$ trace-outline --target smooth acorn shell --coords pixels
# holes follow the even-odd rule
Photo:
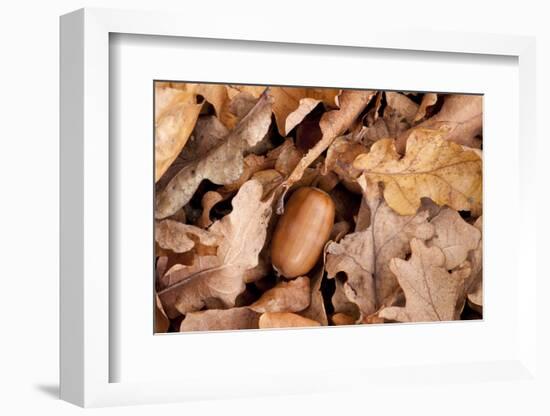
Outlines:
[[[286,204],[284,214],[280,217],[274,232],[271,249],[272,264],[279,273],[288,278],[292,278],[306,274],[313,268],[320,256],[324,246],[328,240],[334,223],[335,209],[334,203],[329,195],[320,189],[309,187],[301,187],[293,193]]]

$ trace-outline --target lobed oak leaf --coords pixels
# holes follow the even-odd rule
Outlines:
[[[271,122],[271,101],[268,95],[264,95],[258,101],[254,107],[228,135],[222,143],[211,150],[202,158],[192,161],[181,169],[167,185],[165,189],[158,194],[156,204],[156,218],[164,218],[174,213],[181,207],[187,204],[202,181],[207,179],[216,184],[225,185],[238,179],[243,172],[244,164],[243,153],[261,140],[267,132]]]
[[[305,155],[300,161],[282,185],[282,191],[278,202],[277,213],[282,214],[284,210],[284,197],[287,191],[290,187],[301,179],[309,165],[315,161],[330,145],[336,137],[342,135],[365,108],[375,93],[374,91],[366,91],[344,90],[339,97],[339,109],[332,110],[327,112],[322,116],[319,124],[322,134],[321,138]]]
[[[362,170],[367,179],[385,184],[384,197],[389,206],[402,215],[414,215],[420,206],[422,197],[428,197],[439,205],[447,205],[456,210],[464,210],[477,212],[481,210],[482,196],[482,161],[477,154],[443,138],[441,130],[430,130],[416,129],[409,139],[405,156],[400,158],[392,140],[385,139],[375,143],[368,154],[359,155],[354,162],[354,167]]]
[[[437,246],[442,250],[446,258],[445,267],[448,271],[454,269],[464,262],[467,258],[470,251],[477,248],[481,239],[481,234],[480,230],[464,221],[457,212],[449,208],[443,208],[436,217],[432,219],[431,223],[435,228],[435,236],[426,244],[429,246]]]
[[[160,292],[159,295],[168,316],[172,318],[178,315],[199,310],[206,305],[206,300],[212,298],[219,300],[226,307],[232,307],[237,296],[244,290],[245,284],[244,277],[247,271],[254,268],[258,265],[258,257],[264,245],[266,237],[266,231],[271,214],[272,197],[265,201],[261,200],[263,192],[262,185],[256,181],[252,180],[244,183],[232,202],[233,208],[232,212],[210,226],[208,231],[218,239],[218,248],[215,256],[209,256],[197,257],[191,266],[180,265],[174,266],[175,270],[166,273],[175,283]]]
[[[404,292],[406,301],[404,307],[388,307],[381,310],[378,315],[384,319],[402,322],[443,321],[460,319],[457,309],[457,304],[461,296],[465,280],[470,273],[469,265],[450,273],[445,269],[445,256],[442,250],[437,247],[427,247],[420,239],[413,239],[411,243],[412,255],[408,261],[400,259],[392,259],[389,264],[391,271],[396,275],[400,285]]]
[[[342,283],[342,291],[349,301],[356,304],[364,317],[374,312],[381,306],[391,304],[396,291],[399,286],[397,281],[389,266],[390,260],[394,258],[404,258],[410,251],[409,241],[414,238],[424,240],[431,238],[434,233],[434,227],[427,222],[428,212],[421,211],[411,216],[400,216],[378,197],[377,186],[363,179],[359,182],[365,189],[365,193],[371,215],[370,225],[367,229],[349,234],[338,243],[330,243],[327,249],[327,255],[326,268],[329,278],[334,278],[339,273],[343,272],[347,277],[346,282]]]
[[[168,219],[160,221],[155,224],[155,238],[160,247],[164,249],[173,251],[175,253],[183,253],[192,249],[197,242],[210,246],[217,245],[218,241],[218,236],[193,225],[185,224],[172,220]]]

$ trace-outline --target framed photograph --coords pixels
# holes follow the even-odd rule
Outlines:
[[[328,38],[323,30],[281,32],[268,23],[244,36],[234,34],[227,23],[208,30],[198,24],[182,25],[174,14],[85,9],[61,17],[61,398],[84,407],[270,395],[369,391],[374,403],[391,390],[419,402],[410,389],[455,389],[482,391],[488,399],[501,399],[499,389],[538,391],[542,386],[537,368],[535,235],[536,220],[528,214],[535,162],[534,103],[535,42],[532,38],[462,33],[395,32],[377,28],[364,32],[349,27]],[[439,401],[452,390],[440,391]]]

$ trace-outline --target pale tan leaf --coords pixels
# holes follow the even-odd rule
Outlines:
[[[273,328],[307,327],[320,326],[320,323],[311,319],[305,318],[297,314],[289,312],[266,312],[261,315],[259,321],[259,325],[260,329]]]
[[[202,309],[209,298],[217,299],[226,307],[233,307],[236,298],[244,289],[244,277],[247,270],[252,269],[258,265],[258,256],[265,243],[267,226],[271,215],[271,208],[272,198],[262,201],[263,190],[261,184],[252,180],[244,184],[232,201],[233,209],[231,213],[220,220],[211,225],[208,231],[218,239],[218,247],[216,256],[197,256],[192,266],[180,266],[175,272],[179,276],[172,276],[175,283],[160,292],[159,295],[168,316],[173,317]],[[167,275],[171,275],[170,270]]]
[[[310,283],[309,278],[304,275],[293,280],[280,282],[274,287],[266,292],[255,302],[249,308],[254,311],[260,313],[269,312],[298,312],[307,308],[310,303]]]
[[[197,103],[195,94],[191,92],[170,88],[155,87],[155,182],[159,180],[179,154],[185,145],[194,127],[201,109],[203,103]]]
[[[210,246],[218,244],[218,236],[212,234],[198,227],[192,225],[186,224],[171,220],[163,220],[155,223],[155,238],[160,247],[167,250],[170,250],[176,253],[183,253],[192,249],[197,242]]]
[[[244,163],[243,152],[258,143],[265,135],[271,122],[271,103],[268,95],[264,95],[246,117],[229,133],[224,142],[211,150],[202,158],[191,162],[184,167],[180,171],[168,184],[164,190],[157,195],[156,208],[156,218],[164,218],[172,214],[189,201],[204,178],[208,179],[214,183],[224,185],[237,180],[242,173]]]
[[[273,98],[273,110],[280,135],[284,137],[298,124],[322,101],[330,107],[337,107],[338,103],[338,96],[342,90],[325,88],[307,88],[285,87],[270,87],[270,93]]]
[[[435,228],[435,236],[426,244],[429,246],[437,246],[442,250],[446,258],[445,267],[448,271],[457,267],[466,260],[470,251],[478,247],[481,237],[481,232],[475,227],[465,222],[457,212],[449,208],[445,208],[430,222]]]
[[[390,262],[390,268],[397,277],[399,283],[405,294],[406,302],[404,307],[390,307],[382,309],[379,313],[380,318],[403,322],[446,321],[460,319],[457,315],[457,303],[461,295],[465,279],[470,274],[470,268],[466,267],[450,273],[445,268],[445,254],[437,247],[426,247],[421,240],[413,239],[411,243],[412,255],[408,261],[393,258]]]
[[[191,331],[204,331],[227,330],[250,329],[258,329],[259,314],[245,307],[240,308],[222,309],[215,309],[196,312],[191,312],[186,315],[180,326],[180,332]]]
[[[241,175],[234,181],[226,184],[223,188],[224,192],[232,192],[236,191],[247,181],[251,178],[253,174],[259,171],[273,167],[273,163],[267,158],[265,156],[253,154],[248,154],[243,161],[243,169]]]
[[[474,148],[479,148],[479,141],[476,137],[482,132],[482,109],[483,97],[480,95],[468,95],[452,94],[444,97],[444,101],[441,110],[436,114],[418,125],[420,127],[427,129],[440,129],[445,128],[445,133],[441,138]],[[404,132],[398,139],[396,143],[397,150],[401,152],[405,149],[408,138],[408,133]]]
[[[344,293],[349,301],[357,304],[363,316],[369,315],[377,310],[381,306],[390,304],[398,287],[398,283],[394,275],[389,268],[389,261],[394,258],[404,258],[410,251],[409,241],[414,238],[426,240],[432,237],[434,233],[434,227],[427,222],[428,212],[421,211],[412,216],[399,216],[378,197],[377,186],[371,183],[367,185],[363,178],[361,184],[366,188],[365,193],[371,214],[371,223],[367,229],[349,234],[338,243],[329,243],[327,250],[326,270],[329,278],[334,278],[340,272],[346,273],[347,279],[342,288]]]
[[[284,210],[284,196],[287,190],[295,183],[301,179],[308,166],[316,160],[331,144],[335,138],[343,134],[351,125],[367,105],[375,92],[369,91],[344,90],[339,97],[339,109],[326,112],[322,117],[319,124],[322,134],[321,140],[313,146],[300,161],[289,176],[282,185],[282,191],[279,199],[277,211],[281,215]]]
[[[358,155],[369,152],[364,145],[351,141],[352,135],[348,133],[348,135],[336,138],[330,146],[329,146],[323,167],[323,171],[326,172],[333,171],[338,177],[340,179],[357,192],[361,191],[355,181],[361,173],[361,171],[353,167],[353,162],[357,157]]]
[[[389,206],[402,215],[414,215],[420,206],[422,197],[428,197],[439,205],[447,205],[456,210],[464,210],[476,212],[481,211],[482,195],[482,161],[475,152],[464,150],[461,146],[442,138],[442,132],[438,130],[414,130],[418,133],[410,135],[405,156],[400,159],[392,140],[381,140],[375,143],[368,154],[359,155],[353,166],[363,170],[366,177],[370,180],[385,183],[384,197]]]

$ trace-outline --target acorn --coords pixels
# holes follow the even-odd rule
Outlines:
[[[271,248],[271,255],[273,267],[281,275],[287,278],[293,278],[307,274],[316,264],[330,235],[334,223],[335,207],[333,200],[326,192],[314,187],[303,187],[296,190],[287,201],[283,215],[279,219],[274,232]]]

